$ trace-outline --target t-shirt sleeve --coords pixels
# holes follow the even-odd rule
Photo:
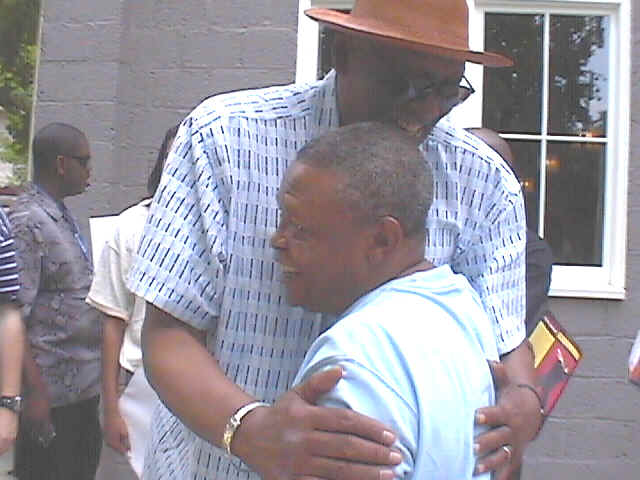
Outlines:
[[[0,303],[5,304],[14,302],[20,288],[18,268],[16,261],[15,244],[12,232],[4,211],[0,210]]]
[[[94,275],[89,293],[86,300],[89,304],[108,315],[121,319],[128,323],[132,315],[135,301],[135,297],[126,286],[126,277],[130,268],[131,258],[127,251],[122,249],[127,247],[121,243],[120,224],[114,231],[112,237],[104,246],[94,271]],[[130,229],[136,226],[129,226]]]
[[[182,123],[165,166],[160,184],[151,205],[134,265],[126,282],[133,293],[195,328],[203,330],[212,326],[220,312],[221,293],[224,287],[227,261],[226,244],[226,234],[228,222],[229,180],[229,170],[225,161],[224,148],[217,148],[216,136],[221,134],[209,126],[197,127],[190,116]]]
[[[321,406],[350,409],[376,419],[391,428],[397,434],[397,440],[393,447],[399,450],[403,458],[402,463],[395,468],[396,478],[410,478],[413,474],[418,443],[418,414],[406,399],[387,384],[380,376],[360,363],[346,356],[324,356],[321,349],[314,357],[308,365],[306,361],[300,377],[305,380],[310,376],[326,368],[339,365],[346,371],[345,375],[331,391],[323,396],[316,404]]]
[[[17,297],[17,301],[21,308],[23,316],[27,322],[40,287],[41,275],[45,249],[44,238],[40,229],[30,221],[30,212],[21,208],[11,209],[9,217],[13,230],[16,253],[16,258],[19,271],[21,285]]]

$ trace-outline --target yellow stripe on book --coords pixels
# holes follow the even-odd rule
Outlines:
[[[579,360],[581,357],[581,355],[574,345],[562,332],[558,332],[558,339],[567,349],[576,360]]]
[[[535,362],[534,367],[537,368],[544,358],[546,354],[552,346],[555,340],[554,336],[549,331],[543,322],[539,322],[529,338],[530,341],[533,347],[535,358]]]

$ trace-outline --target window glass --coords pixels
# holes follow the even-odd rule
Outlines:
[[[543,33],[544,15],[496,14],[487,14],[485,21],[485,50],[503,54],[515,61],[514,68],[484,68],[484,91],[483,126],[498,131],[508,133],[540,133],[541,129]]]
[[[528,226],[542,234],[552,247],[556,265],[603,266],[604,192],[606,163],[609,49],[609,17],[604,16],[502,13],[485,13],[485,49],[502,53],[514,59],[515,67],[504,69],[484,69],[483,125],[498,131],[509,141],[514,152],[514,162],[523,187]]]
[[[547,183],[546,194],[545,237],[551,246],[554,254],[554,263],[562,265],[602,266],[602,247],[604,210],[605,146],[597,143],[584,143],[549,142],[546,161],[546,179]]]
[[[608,18],[600,16],[561,16],[551,15],[550,20],[549,96],[549,135],[576,135],[602,137],[606,133],[608,74]]]
[[[538,232],[539,214],[540,158],[540,141],[509,140],[509,144],[513,154],[513,168],[521,184],[525,203],[527,222],[528,227],[534,231]]]

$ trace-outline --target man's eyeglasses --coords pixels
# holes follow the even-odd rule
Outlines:
[[[449,80],[447,80],[437,83],[430,84],[420,88],[415,88],[414,84],[410,82],[408,95],[409,99],[421,97],[426,97],[434,93],[434,92],[450,101],[451,104],[456,105],[462,103],[471,95],[476,92],[475,90],[466,76],[462,75],[461,81],[456,90],[450,90],[453,88]]]
[[[89,163],[91,159],[90,155],[85,156],[65,155],[63,156],[70,158],[71,158],[75,160],[80,163],[83,167],[86,167]]]
[[[459,103],[463,102],[472,95],[477,92],[471,83],[468,78],[463,75],[459,82],[461,82],[458,88],[458,97]]]
[[[475,92],[475,90],[470,82],[464,74],[461,79],[461,83],[458,88],[458,103],[462,103],[470,96]]]

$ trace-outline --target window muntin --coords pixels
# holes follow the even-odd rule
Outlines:
[[[528,226],[547,239],[552,248],[556,265],[603,266],[604,182],[606,171],[606,137],[608,102],[609,17],[604,15],[554,15],[547,12],[534,14],[506,13],[485,13],[485,49],[502,53],[514,59],[514,68],[484,70],[483,126],[499,131],[507,139],[516,135],[519,140],[539,144],[538,149],[524,151],[521,144],[514,156],[516,166],[524,162],[529,172],[518,172],[522,182],[529,187],[525,194],[528,210]]]

